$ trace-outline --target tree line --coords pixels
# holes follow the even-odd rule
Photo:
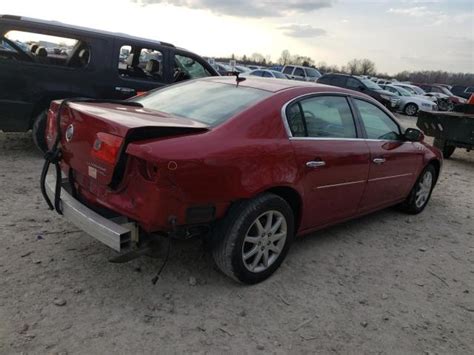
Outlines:
[[[307,56],[297,55],[293,55],[287,50],[283,50],[280,57],[276,62],[272,62],[270,56],[264,56],[259,53],[254,53],[250,56],[244,55],[240,57],[233,55],[228,58],[215,58],[216,61],[227,62],[230,60],[236,60],[243,65],[259,65],[264,66],[283,65],[301,65],[316,68],[322,73],[344,73],[354,75],[362,75],[375,76],[381,78],[394,78],[400,81],[406,81],[424,83],[433,83],[455,85],[474,86],[474,73],[456,73],[438,70],[439,71],[430,71],[426,70],[420,71],[403,71],[392,76],[377,71],[375,63],[367,58],[361,59],[352,59],[347,64],[340,67],[336,65],[329,65],[325,62],[320,62],[316,64],[314,60]]]

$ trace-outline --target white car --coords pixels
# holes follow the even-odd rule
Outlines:
[[[281,79],[288,79],[288,77],[284,74],[278,71],[266,69],[257,69],[239,75],[243,77],[248,76],[254,76],[266,78]]]
[[[398,108],[401,111],[405,114],[409,116],[416,116],[419,110],[428,111],[434,111],[438,109],[437,105],[429,99],[417,95],[413,95],[408,91],[401,87],[393,85],[380,85],[385,90],[392,92],[400,98],[400,102]]]

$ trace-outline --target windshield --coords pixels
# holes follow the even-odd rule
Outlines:
[[[305,68],[306,73],[308,77],[318,78],[322,76],[321,75],[319,71],[315,69],[311,68]]]
[[[449,96],[454,96],[454,95],[450,90],[445,87],[441,86],[439,86],[439,89],[441,89],[441,91],[445,94]]]
[[[397,89],[400,88],[402,88],[408,92],[412,94],[417,94],[417,93],[413,88],[406,86],[393,85],[397,87]]]
[[[403,96],[412,96],[412,94],[405,88],[399,87],[394,88]]]
[[[377,90],[382,90],[382,88],[378,85],[372,81],[368,79],[359,79],[364,85],[370,89]]]
[[[138,97],[135,101],[139,102],[146,108],[155,110],[172,115],[192,119],[213,126],[220,124],[238,113],[248,108],[257,102],[271,95],[271,93],[267,91],[230,84],[225,84],[206,81],[194,81],[176,85],[153,92],[146,96]]]

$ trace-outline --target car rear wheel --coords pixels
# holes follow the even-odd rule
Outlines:
[[[432,164],[429,164],[423,171],[420,175],[418,179],[406,200],[400,206],[401,210],[407,213],[412,214],[417,214],[423,211],[427,204],[429,200],[436,181],[437,175],[436,170]]]
[[[287,254],[294,235],[294,217],[292,209],[285,200],[275,194],[265,193],[252,200],[247,200],[233,205],[224,219],[217,224],[213,234],[213,257],[218,267],[223,273],[240,282],[250,284],[254,284],[264,280],[274,273],[283,261]]]
[[[33,123],[32,130],[32,136],[34,143],[40,151],[44,152],[43,153],[47,151],[47,146],[45,136],[46,124],[47,116],[47,112],[48,111],[44,110],[36,117]]]
[[[404,109],[404,113],[409,116],[414,116],[416,115],[418,111],[418,107],[417,105],[413,103],[410,103],[406,105]]]
[[[442,139],[436,138],[434,140],[434,146],[439,149],[442,153],[444,158],[447,159],[449,159],[455,151],[456,147],[451,145],[448,145],[446,141]]]

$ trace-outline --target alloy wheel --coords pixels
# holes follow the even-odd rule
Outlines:
[[[416,191],[416,196],[415,203],[418,208],[422,208],[426,203],[427,202],[430,195],[433,183],[433,176],[431,172],[430,171],[426,171],[421,180],[419,183],[419,188],[417,192]]]
[[[246,233],[242,247],[242,258],[244,266],[251,272],[258,273],[265,271],[277,260],[284,248],[288,233],[287,222],[283,214],[276,210],[272,210],[264,213],[256,218]]]

